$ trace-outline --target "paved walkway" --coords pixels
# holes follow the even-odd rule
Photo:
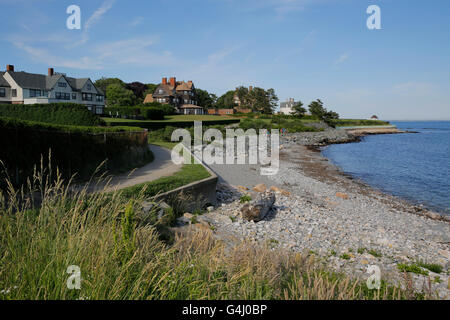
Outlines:
[[[181,169],[182,165],[177,165],[172,162],[171,157],[171,151],[165,148],[154,145],[149,145],[150,150],[154,153],[154,161],[136,170],[121,175],[113,176],[108,182],[108,186],[105,190],[106,183],[100,183],[94,186],[89,187],[89,192],[94,192],[100,190],[111,191],[125,188],[139,184],[152,181],[163,177],[172,175]]]

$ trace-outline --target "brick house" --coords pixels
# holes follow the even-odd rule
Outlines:
[[[42,104],[68,102],[85,105],[91,112],[98,114],[103,114],[105,105],[105,97],[103,92],[98,88],[96,88],[92,81],[88,78],[73,78],[61,73],[55,73],[53,68],[48,68],[48,75],[28,73],[22,71],[16,72],[13,65],[7,65],[6,71],[0,73],[0,103],[13,104]]]

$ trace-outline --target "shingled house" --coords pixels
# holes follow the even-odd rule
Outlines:
[[[171,77],[168,82],[167,78],[162,78],[162,82],[158,85],[153,94],[147,95],[144,101],[144,103],[158,102],[164,104],[170,104],[174,106],[179,113],[186,114],[204,114],[203,108],[196,105],[196,98],[195,87],[192,81],[184,82],[186,81],[176,81],[176,77]]]
[[[105,104],[104,93],[94,85],[89,78],[72,78],[60,73],[55,73],[53,68],[48,68],[48,75],[28,73],[22,71],[16,72],[13,65],[7,65],[6,71],[0,73],[0,103],[13,104],[42,104],[64,102],[76,103],[85,105],[91,112],[101,115],[104,111]]]

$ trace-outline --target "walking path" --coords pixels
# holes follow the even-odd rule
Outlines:
[[[182,165],[177,165],[172,162],[171,155],[171,151],[165,148],[154,145],[149,145],[150,150],[154,153],[154,161],[142,167],[128,173],[111,177],[111,179],[107,179],[108,185],[105,189],[106,182],[97,184],[89,187],[89,191],[93,192],[101,190],[106,191],[110,191],[122,189],[139,184],[156,180],[163,177],[172,175],[181,169]]]

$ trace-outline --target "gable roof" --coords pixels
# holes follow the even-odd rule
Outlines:
[[[9,83],[5,80],[3,76],[6,73],[4,72],[0,72],[0,87],[10,87]]]
[[[153,94],[153,97],[160,97],[169,96],[173,96],[173,89],[174,89],[171,85],[167,84],[159,84],[157,88],[155,90]],[[159,93],[159,90],[163,90],[163,93]]]
[[[8,71],[8,73],[13,79],[20,87],[30,89],[51,90],[61,78],[64,78],[69,84],[73,91],[81,91],[87,81],[91,80],[88,78],[80,78],[80,79],[68,77],[61,74],[55,74],[51,76],[39,74],[34,74],[21,71],[22,72],[14,72]],[[98,93],[104,95],[103,92],[94,85]],[[2,72],[0,79],[0,86],[3,79],[3,74],[6,72]]]
[[[143,103],[145,104],[146,103],[150,103],[154,102],[154,98],[153,98],[152,94],[147,94],[145,98]]]

